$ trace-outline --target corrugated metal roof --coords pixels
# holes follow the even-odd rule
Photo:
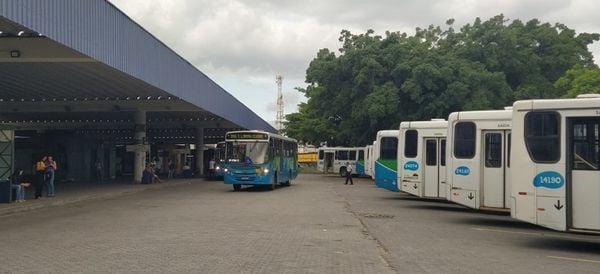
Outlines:
[[[139,87],[142,93],[154,96],[162,92],[178,97],[200,108],[215,114],[245,128],[258,129],[275,132],[274,128],[213,81],[107,1],[103,0],[22,0],[18,1],[0,0],[0,15],[13,22],[3,24],[14,29],[21,26],[41,34],[57,42],[154,87]],[[53,68],[40,66],[40,74],[36,76],[43,80],[43,72]],[[87,64],[72,68],[86,72]],[[11,63],[17,70],[24,69]],[[117,77],[112,74],[106,77]],[[19,75],[12,75],[13,79]],[[74,65],[71,63],[62,65]]]

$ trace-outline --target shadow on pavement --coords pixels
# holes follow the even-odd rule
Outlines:
[[[443,204],[450,204],[448,205],[455,204],[445,199],[426,198],[422,198],[414,196],[404,195],[405,194],[397,196],[391,197],[384,197],[381,199],[394,200],[417,201],[420,202],[436,203]]]
[[[600,236],[594,236],[580,235],[574,236],[565,234],[566,236],[573,237],[572,239],[549,237],[532,238],[525,241],[521,241],[520,243],[523,247],[543,250],[546,251],[553,250],[551,251],[570,252],[584,254],[600,255]],[[589,237],[589,239],[584,238],[578,239],[575,237]]]
[[[237,191],[233,190],[233,186],[230,192],[267,192],[276,191],[294,186],[293,182],[292,184],[288,186],[280,185],[274,190],[270,190],[268,185],[261,185],[247,186],[243,186],[241,190],[239,191]]]
[[[476,212],[474,210],[458,206],[455,206],[451,204],[447,204],[434,205],[430,204],[416,205],[410,204],[412,205],[403,205],[403,207],[408,208],[418,209],[429,210],[445,211],[452,212],[460,212],[469,213]]]
[[[508,228],[512,228],[527,229],[539,231],[545,231],[545,229],[535,225],[519,221],[511,218],[507,216],[506,218],[498,219],[500,218],[491,219],[483,216],[481,217],[474,217],[464,218],[451,221],[460,224],[464,224],[483,227]]]

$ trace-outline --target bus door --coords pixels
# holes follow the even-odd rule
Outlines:
[[[324,167],[324,173],[333,172],[334,157],[335,153],[333,151],[331,152],[327,152],[326,150],[325,154]]]
[[[446,156],[442,149],[442,140],[445,147],[445,138],[423,138],[425,151],[423,155],[425,155],[425,165],[423,169],[424,196],[429,197],[440,197],[441,191],[445,192],[445,190],[440,190],[444,187],[440,185],[440,182],[445,181],[445,159],[442,163],[442,156]],[[443,162],[444,166],[441,166]]]
[[[508,155],[507,149],[507,141],[510,131],[498,130],[491,131],[483,131],[483,138],[484,142],[483,147],[483,175],[481,184],[482,188],[482,201],[483,207],[504,208],[506,207],[506,194],[509,171],[506,160]]]
[[[591,118],[580,118],[570,119],[569,127],[570,137],[570,146],[568,158],[570,162],[570,198],[571,209],[570,211],[572,228],[581,229],[600,230],[600,154],[600,118],[595,117]]]

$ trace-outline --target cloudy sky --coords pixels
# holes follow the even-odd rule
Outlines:
[[[501,13],[510,19],[520,19],[524,21],[537,18],[544,22],[563,23],[579,32],[600,32],[600,6],[597,0],[375,0],[371,1],[359,0],[253,0],[110,0],[115,5],[182,56],[193,64],[267,121],[273,122],[276,112],[275,104],[276,92],[275,75],[280,74],[284,76],[283,88],[286,114],[297,110],[296,104],[305,99],[292,88],[304,85],[305,69],[320,48],[339,49],[338,37],[342,28],[358,33],[373,29],[380,35],[387,30],[414,33],[415,27],[425,27],[431,24],[442,26],[449,17],[456,19],[455,27],[471,22],[477,17],[485,19]],[[600,57],[600,43],[596,43],[590,48],[595,55],[597,65]]]

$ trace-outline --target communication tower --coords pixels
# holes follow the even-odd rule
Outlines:
[[[283,99],[282,88],[283,76],[281,75],[277,75],[276,77],[277,89],[277,111],[275,123],[275,127],[280,135],[282,133],[284,117],[284,103]]]

